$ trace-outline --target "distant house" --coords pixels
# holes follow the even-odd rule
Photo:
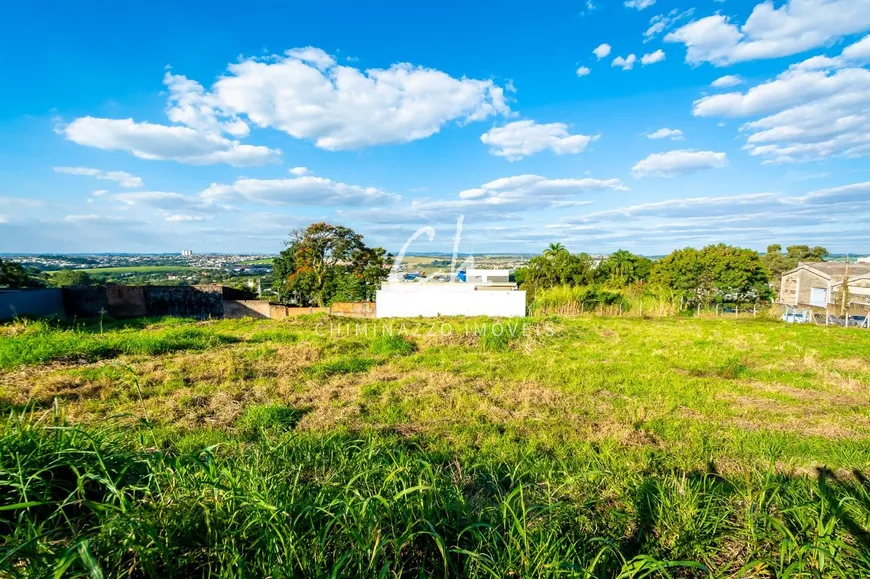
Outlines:
[[[795,268],[782,274],[780,299],[783,304],[798,306],[811,306],[823,308],[839,303],[844,292],[844,281],[846,281],[849,309],[863,312],[870,308],[870,263],[813,262],[807,263],[802,262]]]

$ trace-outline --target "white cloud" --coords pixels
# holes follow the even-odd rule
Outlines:
[[[608,56],[611,52],[611,45],[604,43],[597,47],[592,51],[599,61],[600,60]]]
[[[198,216],[179,214],[174,214],[165,216],[165,221],[170,222],[199,222],[204,221],[209,219],[209,217],[203,216]]]
[[[728,88],[743,84],[744,80],[740,76],[736,75],[727,75],[719,78],[713,81],[710,86],[716,88]]]
[[[825,67],[818,56],[792,66],[774,79],[755,86],[744,92],[734,92],[704,97],[694,102],[693,115],[709,117],[762,117],[745,123],[740,129],[747,137],[745,148],[751,155],[761,157],[765,163],[787,163],[817,160],[833,156],[860,157],[870,155],[870,72],[865,68],[836,68],[849,65],[845,54],[860,54],[863,47],[864,39],[844,49],[841,55],[833,58],[823,57],[831,67]]]
[[[218,212],[227,210],[226,207],[194,195],[186,195],[175,192],[152,191],[114,194],[111,198],[128,206],[140,206],[151,207],[163,212],[176,212],[180,211],[191,212]]]
[[[382,223],[453,222],[458,214],[473,217],[476,221],[491,220],[513,220],[520,219],[518,212],[526,213],[555,207],[585,204],[588,200],[577,200],[576,196],[599,191],[629,191],[619,179],[600,180],[591,178],[550,179],[537,175],[525,174],[493,180],[477,187],[458,192],[458,199],[440,200],[412,200],[410,204],[362,211],[341,211],[342,216],[370,222]]]
[[[76,175],[91,176],[98,179],[112,181],[125,188],[135,188],[143,186],[143,182],[140,177],[121,171],[104,171],[97,169],[82,167],[53,167],[54,172]]]
[[[645,66],[645,65],[657,63],[665,60],[666,56],[663,50],[659,49],[652,53],[644,54],[641,59],[641,63]]]
[[[290,169],[287,171],[291,174],[298,177],[304,176],[310,174],[310,170],[306,167],[302,166],[298,166]]]
[[[672,177],[705,169],[725,167],[728,163],[726,154],[721,152],[688,150],[675,150],[664,153],[655,153],[640,161],[633,166],[632,173],[637,178],[652,176]]]
[[[578,77],[588,76],[591,72],[590,68],[589,68],[585,66],[582,66],[578,68],[577,67],[576,74]]]
[[[625,0],[624,5],[630,8],[634,8],[640,11],[655,4],[657,0]]]
[[[682,140],[684,136],[683,131],[676,129],[665,128],[661,128],[651,133],[646,134],[647,138],[656,140],[659,139],[664,139],[668,138],[672,140]]]
[[[644,43],[649,42],[664,31],[669,29],[678,22],[684,19],[692,16],[694,12],[694,8],[690,8],[682,12],[677,9],[673,9],[669,13],[653,16],[650,20],[650,26],[644,33]]]
[[[631,70],[636,62],[636,55],[633,53],[624,58],[620,56],[616,57],[612,62],[611,67],[620,67],[624,70]]]
[[[504,157],[510,161],[515,161],[545,150],[550,150],[559,155],[564,154],[578,154],[584,151],[590,142],[598,139],[600,135],[569,134],[567,125],[563,123],[538,124],[533,120],[524,120],[510,123],[501,127],[495,127],[481,136],[481,141],[490,146],[490,151],[492,155]]]
[[[230,185],[214,183],[200,194],[201,198],[208,201],[240,201],[257,204],[276,205],[287,204],[291,205],[330,206],[338,205],[345,206],[380,205],[396,201],[400,197],[373,187],[364,187],[335,182],[327,178],[308,176],[284,179],[264,179],[240,178]]]
[[[394,64],[386,69],[360,69],[339,64],[329,55],[320,49],[308,47],[261,59],[247,59],[229,65],[227,74],[220,78],[202,98],[217,105],[224,115],[246,119],[258,126],[278,129],[296,138],[313,140],[317,147],[328,150],[346,150],[387,143],[405,143],[431,136],[449,122],[467,123],[510,113],[502,88],[492,81],[453,77],[439,70],[403,63]]]
[[[718,14],[694,21],[665,36],[665,41],[683,43],[687,48],[686,62],[693,64],[708,62],[720,66],[751,60],[788,56],[826,45],[840,38],[870,29],[870,11],[865,0],[790,0],[776,8],[771,0],[756,5],[746,22],[741,26],[732,23],[728,17]]]
[[[249,125],[234,115],[227,115],[221,108],[220,102],[212,95],[206,94],[202,85],[181,75],[174,75],[167,71],[164,77],[164,83],[169,91],[168,103],[166,113],[171,122],[187,126],[207,134],[219,135],[226,133],[239,138],[247,137],[250,132]]]
[[[170,126],[145,122],[136,122],[132,119],[108,119],[82,116],[61,129],[67,139],[76,143],[105,150],[119,150],[126,151],[139,158],[153,160],[172,160],[183,163],[198,165],[225,163],[235,166],[262,165],[279,159],[281,151],[261,146],[248,145],[213,134],[201,132],[186,126]]]

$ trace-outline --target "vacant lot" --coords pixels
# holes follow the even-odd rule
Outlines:
[[[203,322],[167,319],[63,328],[37,323],[0,326],[0,404],[7,416],[0,446],[0,575],[62,572],[116,575],[374,576],[643,576],[647,573],[678,576],[864,576],[870,572],[870,331],[855,329],[792,326],[753,319],[536,319],[495,322],[483,319],[362,323],[325,316],[277,322],[248,320]]]

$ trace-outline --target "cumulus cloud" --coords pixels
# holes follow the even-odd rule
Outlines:
[[[112,181],[125,188],[136,188],[144,186],[141,178],[123,171],[103,171],[98,169],[83,167],[53,167],[54,172],[76,175],[91,176],[98,179]]]
[[[287,171],[291,174],[298,177],[304,176],[309,174],[312,172],[306,167],[302,166],[298,166],[290,169]]]
[[[752,155],[761,157],[765,163],[786,163],[816,160],[838,155],[849,157],[862,157],[870,153],[870,70],[856,67],[836,68],[848,64],[847,54],[859,54],[866,39],[845,48],[840,56],[833,58],[824,57],[831,67],[824,67],[817,56],[794,65],[775,78],[755,86],[744,92],[732,92],[703,97],[694,103],[693,115],[707,117],[761,117],[742,124],[741,131],[746,137],[745,149]]]
[[[639,11],[652,6],[656,3],[656,0],[625,0],[624,4],[626,7],[633,8],[637,9]]]
[[[274,128],[299,139],[312,140],[317,147],[328,150],[347,150],[388,143],[405,143],[431,136],[449,122],[467,123],[510,113],[503,89],[492,81],[453,77],[443,71],[405,63],[397,63],[386,69],[360,69],[338,64],[332,56],[317,48],[307,47],[260,59],[251,58],[229,65],[227,74],[220,78],[201,98],[216,104],[220,111],[231,118],[245,118],[257,126]]]
[[[280,150],[245,144],[214,134],[202,132],[186,126],[173,126],[144,122],[137,122],[132,119],[107,119],[88,116],[76,119],[60,130],[67,139],[78,144],[105,150],[119,150],[128,152],[139,158],[151,160],[171,160],[183,163],[198,165],[225,163],[235,166],[260,165],[279,160]]]
[[[436,134],[448,122],[468,123],[511,113],[502,88],[490,80],[456,78],[438,70],[401,62],[384,69],[361,69],[338,64],[333,57],[316,47],[291,49],[282,55],[245,59],[229,65],[226,73],[208,89],[188,77],[167,72],[163,78],[168,94],[166,113],[171,125],[131,120],[81,117],[58,129],[66,138],[79,144],[106,150],[123,150],[143,159],[170,160],[191,164],[227,163],[236,166],[260,165],[280,159],[279,150],[239,142],[250,134],[251,126],[278,129],[295,138],[311,140],[320,149],[333,150],[357,149],[378,144],[410,142]]]
[[[604,43],[597,47],[592,51],[599,61],[600,60],[608,56],[611,52],[611,45]]]
[[[240,201],[250,203],[272,205],[347,206],[380,205],[397,201],[399,197],[374,187],[364,187],[337,182],[322,177],[302,176],[302,177],[283,179],[264,179],[242,178],[231,184],[213,184],[199,194],[202,199],[211,202],[223,201],[227,202]]]
[[[728,162],[726,154],[722,152],[687,150],[687,149],[652,154],[635,164],[632,169],[633,175],[637,178],[652,176],[667,177],[673,177],[684,174],[712,168],[721,168],[726,166]]]
[[[631,70],[633,67],[637,59],[635,54],[633,53],[624,58],[620,56],[616,57],[612,62],[611,67],[620,67],[624,70]]]
[[[718,66],[724,66],[740,62],[793,55],[828,44],[840,38],[870,29],[870,11],[865,0],[789,0],[778,8],[768,1],[756,5],[746,22],[740,27],[726,16],[719,14],[696,20],[666,35],[665,41],[685,44],[687,48],[686,62],[693,64],[708,62]]]
[[[524,120],[510,123],[501,127],[495,127],[481,136],[481,141],[490,146],[490,154],[503,157],[510,161],[515,161],[545,150],[550,150],[558,155],[567,154],[578,154],[584,151],[589,143],[598,139],[600,135],[569,134],[566,123],[557,123],[539,124],[532,120]]]
[[[676,129],[665,128],[661,128],[651,133],[646,134],[647,138],[656,140],[661,139],[682,140],[684,137],[683,131]]]
[[[744,80],[738,75],[727,75],[719,78],[713,81],[710,86],[714,88],[728,88],[743,84]]]
[[[582,66],[578,68],[577,67],[576,74],[578,77],[588,76],[591,72],[590,68],[585,66]]]
[[[645,66],[651,64],[657,63],[665,60],[666,56],[662,49],[659,49],[652,53],[644,54],[641,59],[641,63]]]

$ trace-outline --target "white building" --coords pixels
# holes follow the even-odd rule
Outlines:
[[[526,292],[517,290],[516,284],[500,282],[477,283],[473,282],[461,283],[413,282],[415,283],[384,283],[376,296],[376,314],[378,318],[409,317],[466,316],[525,317],[526,313]]]
[[[193,251],[189,249],[183,249],[181,252],[181,256],[186,257],[190,257],[193,255]]]

